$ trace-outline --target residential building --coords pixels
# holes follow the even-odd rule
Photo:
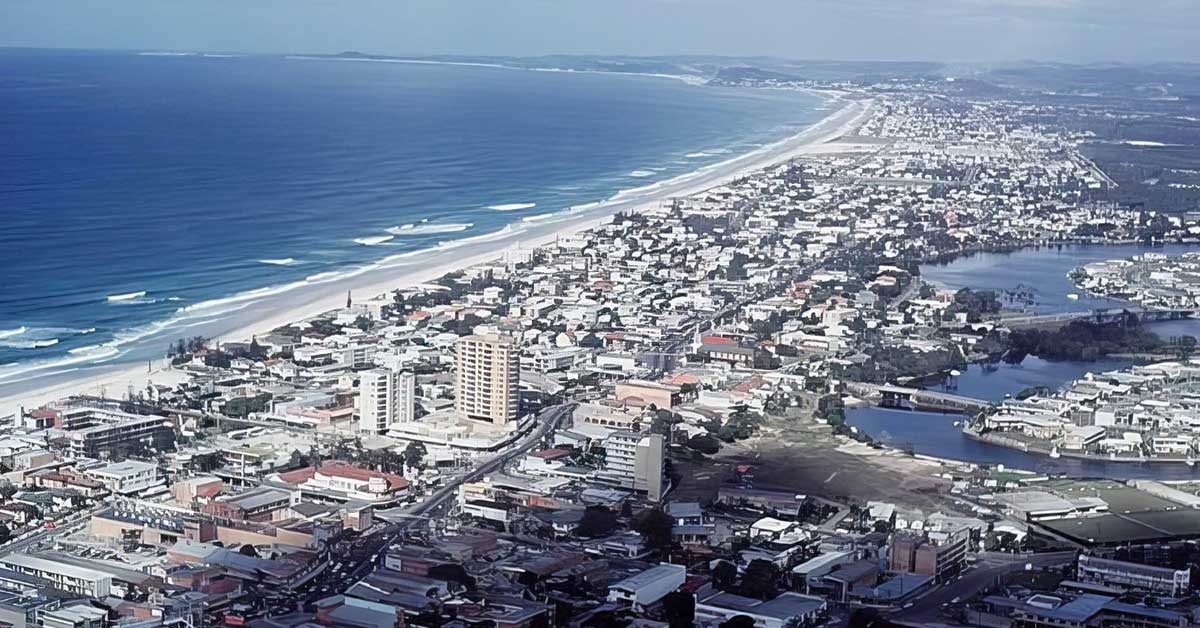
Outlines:
[[[665,461],[664,456],[664,437],[658,434],[645,435],[635,432],[614,432],[604,441],[605,455],[605,466],[600,476],[622,487],[645,493],[650,501],[659,501],[664,493],[663,470]]]
[[[456,342],[455,357],[456,388],[455,409],[459,416],[468,420],[488,423],[510,431],[515,429],[518,417],[519,389],[519,347],[515,339],[495,334],[462,337]]]
[[[384,434],[393,424],[410,422],[414,419],[415,405],[415,375],[410,372],[397,372],[390,369],[382,368],[359,372],[359,415],[358,432],[369,435]]]

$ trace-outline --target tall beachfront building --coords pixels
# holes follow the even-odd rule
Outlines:
[[[460,416],[471,421],[486,422],[510,431],[516,428],[518,416],[519,386],[519,345],[513,338],[496,334],[466,336],[456,342],[455,360],[456,374],[456,394],[455,409]]]
[[[412,422],[415,411],[415,375],[410,372],[398,372],[384,368],[361,371],[359,387],[359,432],[368,435],[381,434],[386,432],[392,424]]]

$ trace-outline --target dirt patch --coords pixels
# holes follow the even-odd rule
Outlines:
[[[953,500],[949,498],[950,482],[937,476],[941,468],[939,464],[896,453],[884,453],[833,435],[828,426],[807,421],[771,422],[759,435],[738,443],[724,445],[719,453],[702,462],[682,461],[673,463],[681,479],[673,491],[670,499],[712,502],[720,486],[736,484],[739,479],[737,466],[748,465],[752,476],[747,482],[756,488],[785,490],[799,494],[812,495],[847,504],[862,504],[868,501],[887,501],[902,507],[928,511],[949,510]]]

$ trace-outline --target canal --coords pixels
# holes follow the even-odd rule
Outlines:
[[[1145,463],[1090,461],[1048,457],[975,441],[963,435],[957,423],[963,419],[959,416],[867,407],[848,410],[847,422],[885,444],[911,449],[914,453],[1055,474],[1122,479],[1200,480],[1200,467],[1192,468],[1180,463]],[[1200,248],[1175,245],[1149,249],[1132,245],[1068,246],[1024,250],[1008,254],[989,253],[963,258],[945,265],[922,266],[923,278],[939,287],[953,289],[965,287],[1031,295],[1032,302],[1013,305],[1034,313],[1054,313],[1123,306],[1122,302],[1079,294],[1077,300],[1067,296],[1078,292],[1066,274],[1074,268],[1087,263],[1132,256],[1148,251],[1174,255]],[[952,393],[996,402],[1030,387],[1043,386],[1056,390],[1087,374],[1129,367],[1131,362],[1111,359],[1094,362],[1052,362],[1029,356],[1021,364],[972,365],[951,383]],[[1148,327],[1163,337],[1186,335],[1200,336],[1200,319],[1157,323]],[[948,389],[945,384],[930,388]]]

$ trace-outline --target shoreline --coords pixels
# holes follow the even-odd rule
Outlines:
[[[860,127],[872,109],[874,100],[831,95],[828,102],[836,105],[829,114],[793,135],[755,150],[669,179],[621,191],[599,203],[564,210],[562,223],[555,221],[541,229],[530,227],[533,232],[484,242],[478,251],[465,256],[455,254],[458,247],[446,247],[414,252],[413,257],[439,258],[419,268],[406,264],[385,265],[321,285],[321,292],[288,307],[267,310],[249,322],[214,335],[209,339],[218,342],[245,340],[289,324],[301,322],[342,307],[347,292],[356,293],[359,300],[374,298],[399,288],[410,287],[437,279],[449,273],[499,259],[509,250],[537,248],[597,227],[616,213],[642,211],[675,197],[691,196],[728,183],[752,172],[757,172],[824,149]],[[0,418],[71,395],[109,393],[114,390],[143,390],[151,383],[173,383],[182,377],[181,373],[170,368],[164,358],[114,365],[102,371],[9,393],[0,401]],[[228,299],[251,298],[247,295],[232,295]]]
[[[1028,444],[1024,447],[1005,444],[1001,436],[991,437],[991,433],[980,433],[969,429],[964,425],[962,432],[971,440],[1045,458],[1049,460],[1066,459],[1095,462],[1127,464],[1182,464],[1190,467],[1187,457],[1171,457],[1159,456],[1133,457],[1119,456],[1115,457],[1078,452],[1064,451],[1060,450],[1058,458],[1052,457],[1053,446],[1047,448],[1039,444]]]

